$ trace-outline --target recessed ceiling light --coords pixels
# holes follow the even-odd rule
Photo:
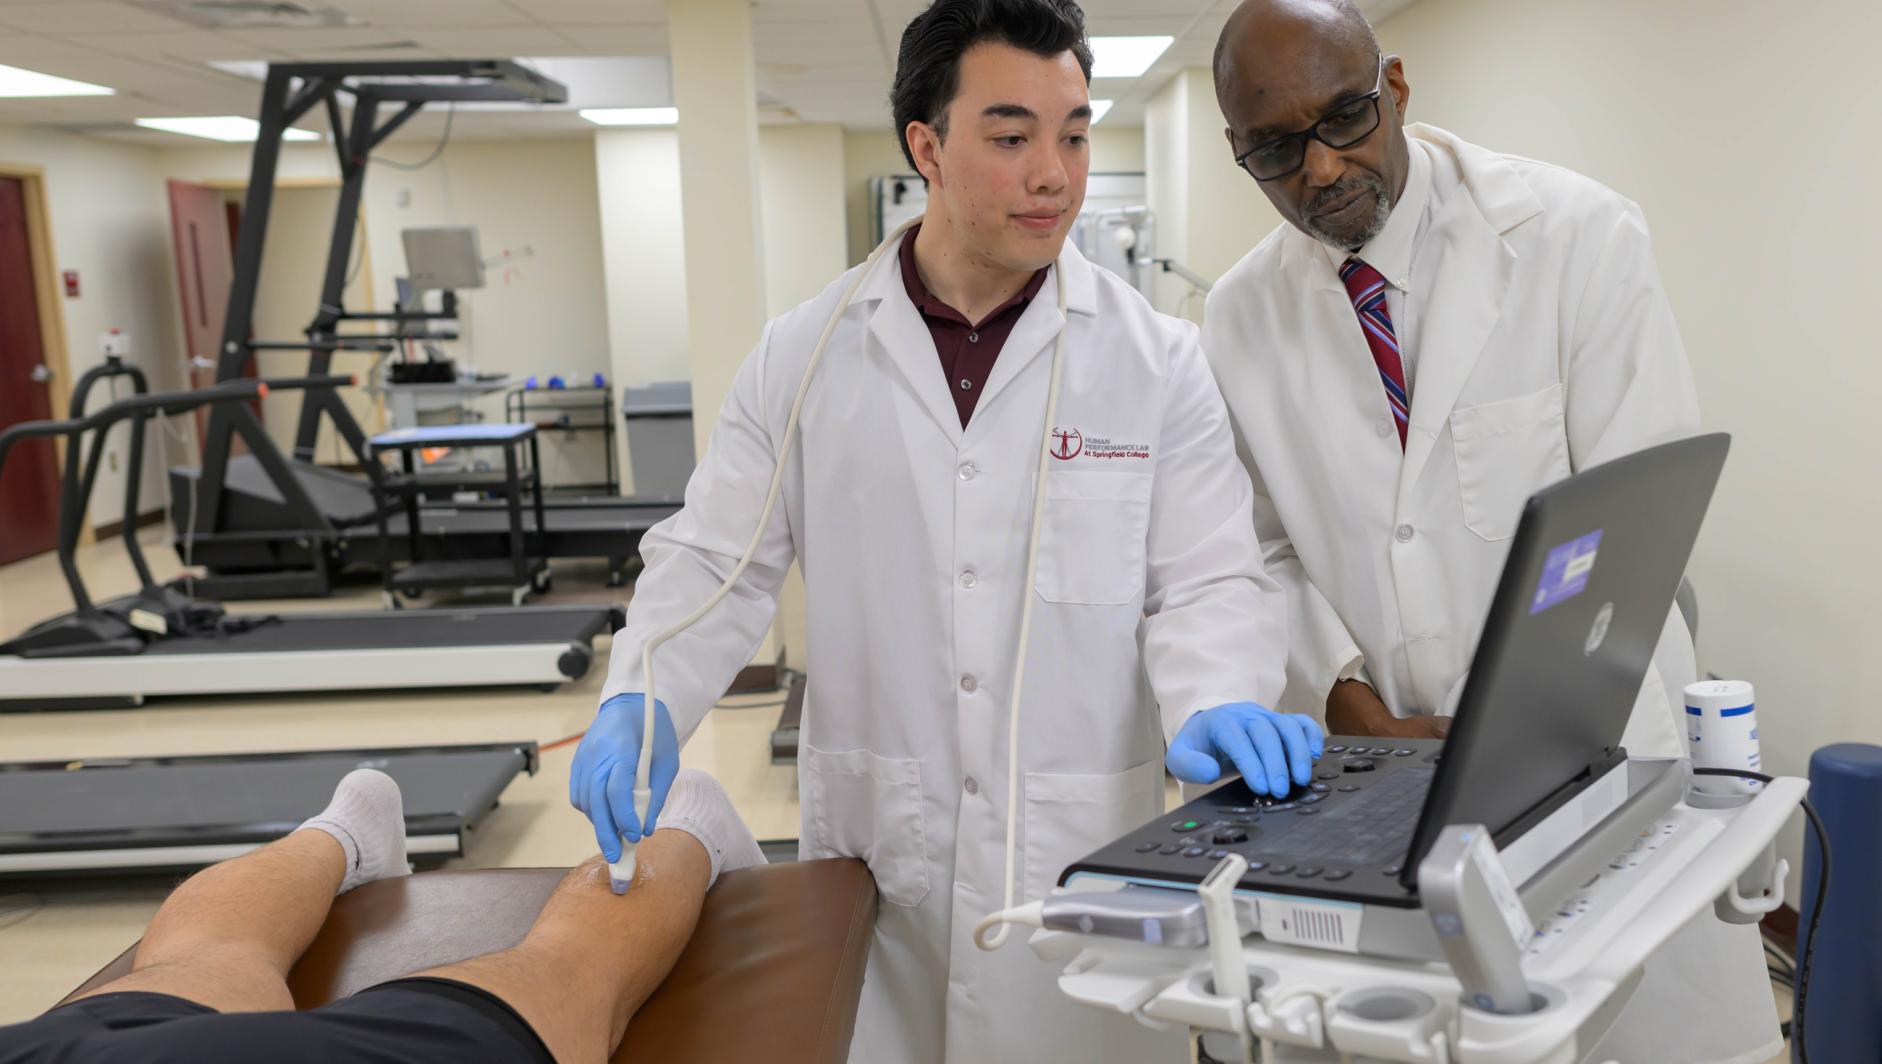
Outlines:
[[[144,128],[226,142],[254,142],[257,138],[260,125],[253,119],[239,116],[225,115],[135,119],[135,124]],[[322,138],[319,133],[289,127],[283,130],[283,141],[314,141]]]
[[[1089,40],[1094,56],[1092,78],[1122,78],[1137,77],[1144,73],[1173,42],[1173,36],[1161,35],[1157,36],[1132,36],[1094,37]]]
[[[667,126],[676,125],[678,120],[678,109],[673,107],[651,107],[647,108],[592,108],[579,110],[580,117],[598,125],[609,126]]]
[[[1092,109],[1092,123],[1095,124],[1103,119],[1113,105],[1114,101],[1109,99],[1094,99],[1089,102]]]
[[[115,95],[115,89],[0,64],[0,97],[13,98]]]

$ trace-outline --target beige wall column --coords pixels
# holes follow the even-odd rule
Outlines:
[[[738,367],[759,339],[766,316],[752,16],[750,0],[667,0],[667,18],[675,104],[680,115],[677,129],[687,306],[686,329],[694,411],[695,449],[702,456]],[[753,659],[759,665],[776,661],[781,643],[776,625]]]
[[[687,302],[687,328],[698,453],[702,453],[736,369],[758,340],[766,315],[760,209],[756,97],[751,11],[749,0],[668,0],[668,21],[675,103],[679,111],[678,135]]]

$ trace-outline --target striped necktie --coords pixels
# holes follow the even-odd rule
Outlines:
[[[1375,268],[1356,258],[1349,258],[1338,271],[1348,293],[1383,383],[1396,424],[1402,450],[1405,445],[1409,415],[1409,399],[1400,352],[1386,302],[1386,280]]]

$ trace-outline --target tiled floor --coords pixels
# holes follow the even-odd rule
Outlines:
[[[165,700],[149,709],[76,713],[0,714],[0,760],[27,760],[282,750],[533,739],[545,746],[582,730],[592,716],[605,672],[606,638],[597,642],[597,666],[583,679],[546,694],[532,688],[386,694]],[[0,1025],[35,1016],[135,940],[173,882],[167,878],[144,877],[0,883]],[[798,831],[795,770],[769,763],[769,735],[776,723],[778,694],[728,699],[721,711],[710,715],[686,748],[686,762],[719,778],[759,839],[794,839]],[[513,782],[463,857],[447,866],[468,867],[570,865],[596,852],[590,825],[566,801],[566,779],[575,746],[568,744],[543,753],[539,774]],[[6,637],[70,605],[55,559],[45,556],[0,570],[0,637]],[[133,574],[116,540],[80,551],[79,567],[94,596],[107,597],[135,589]],[[239,613],[378,607],[377,586],[366,585],[331,599],[235,604]],[[556,601],[607,601],[598,571],[558,570]],[[159,575],[182,570],[154,527],[140,537]],[[1788,994],[1779,993],[1780,1014],[1789,1014]]]

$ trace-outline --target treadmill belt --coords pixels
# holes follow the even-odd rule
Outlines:
[[[279,837],[325,807],[340,778],[357,767],[379,768],[398,781],[403,798],[408,831],[455,829],[491,810],[514,775],[536,767],[533,742],[455,747],[86,761],[0,764],[0,854],[45,851],[267,840]]]
[[[231,634],[194,636],[151,643],[141,656],[263,652],[328,651],[366,649],[416,649],[534,644],[586,643],[596,635],[608,632],[613,607],[588,606],[354,611],[280,614],[279,620]],[[271,616],[266,614],[235,613],[235,618]]]

